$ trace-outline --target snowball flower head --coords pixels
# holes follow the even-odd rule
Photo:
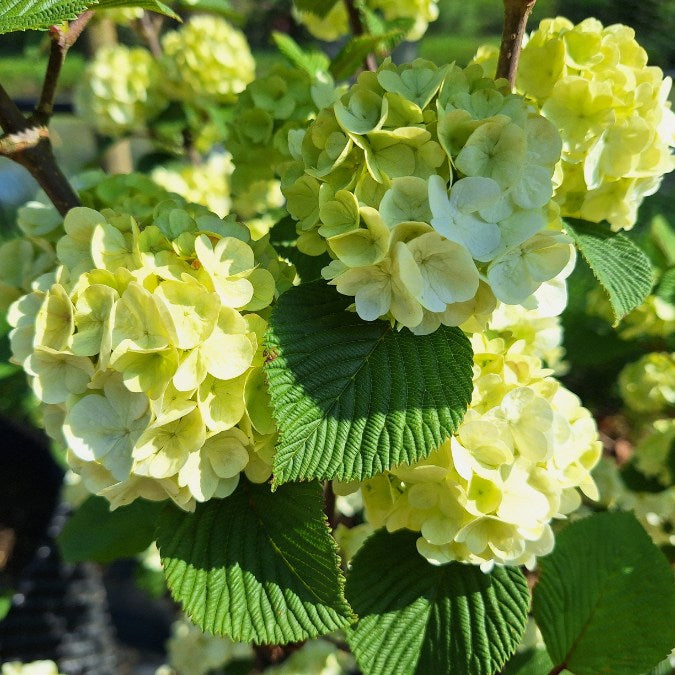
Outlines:
[[[203,15],[196,15],[179,29],[166,33],[161,40],[164,53],[162,64],[166,80],[164,84],[170,97],[196,104],[214,102],[232,102],[255,76],[255,64],[244,34],[219,17]]]
[[[516,88],[536,104],[542,115],[555,124],[562,136],[562,160],[556,170],[556,200],[560,206],[562,215],[596,222],[607,220],[614,230],[630,229],[636,221],[637,210],[643,199],[657,190],[663,175],[675,167],[671,151],[675,138],[675,120],[668,98],[672,82],[659,68],[647,65],[647,54],[636,41],[633,29],[619,24],[604,27],[597,19],[587,19],[575,25],[565,18],[545,19],[527,39],[521,55]]]
[[[257,79],[248,85],[239,98],[229,127],[228,148],[232,153],[235,168],[232,179],[234,192],[238,195],[245,192],[255,182],[274,179],[280,176],[284,166],[291,158],[289,147],[289,133],[303,128],[313,119],[320,108],[331,103],[334,92],[331,81],[327,80],[323,85],[313,81],[306,72],[276,64],[267,75]],[[322,93],[329,90],[330,97],[323,101]]]
[[[322,271],[339,292],[354,297],[356,312],[365,319],[387,318],[419,334],[430,333],[441,325],[460,325],[473,317],[481,330],[497,299],[508,304],[526,303],[544,283],[569,272],[573,251],[570,239],[561,232],[557,209],[551,202],[553,169],[560,156],[560,137],[552,124],[530,109],[523,97],[511,94],[505,82],[485,78],[481,66],[439,68],[428,61],[420,60],[398,67],[387,61],[375,72],[362,72],[355,84],[330,107],[321,111],[304,133],[300,132],[289,146],[303,173],[288,168],[294,180],[281,180],[290,215],[298,221],[298,248],[311,255],[327,251],[334,260]]]
[[[625,366],[619,376],[619,386],[621,395],[627,407],[638,413],[655,413],[671,411],[675,406],[675,353],[659,352],[653,352],[644,355],[636,361]]]
[[[188,201],[205,206],[220,217],[227,215],[231,211],[230,184],[230,179],[233,169],[231,158],[228,154],[220,153],[213,153],[203,164],[179,164],[155,167],[151,174],[153,180],[168,191],[178,194]]]
[[[128,47],[120,45],[99,48],[94,58],[86,67],[83,78],[76,91],[75,101],[79,114],[89,121],[100,134],[111,136],[119,136],[142,130],[148,119],[158,114],[166,105],[166,100],[160,90],[160,74],[158,66],[150,52],[140,47]]]
[[[554,542],[550,521],[572,512],[580,503],[579,489],[592,499],[598,499],[597,490],[590,473],[600,458],[602,448],[593,419],[574,394],[562,387],[529,351],[524,340],[514,340],[506,331],[501,338],[474,334],[474,390],[471,404],[456,434],[422,462],[400,466],[362,483],[366,520],[376,527],[384,526],[390,531],[406,528],[420,533],[417,551],[435,565],[455,560],[480,565],[487,571],[493,564],[532,565],[537,556],[551,552]]]
[[[263,334],[267,323],[261,314],[288,284],[287,265],[279,260],[265,239],[252,243],[248,229],[231,218],[221,219],[204,208],[169,199],[159,204],[144,226],[131,216],[108,209],[74,208],[66,214],[56,251],[59,267],[34,281],[30,292],[13,303],[9,313],[13,358],[29,374],[34,392],[42,403],[46,426],[68,446],[68,461],[90,491],[106,496],[114,508],[140,497],[156,500],[169,498],[183,508],[192,509],[196,502],[229,495],[235,489],[242,471],[257,482],[269,477],[275,432],[261,379]]]

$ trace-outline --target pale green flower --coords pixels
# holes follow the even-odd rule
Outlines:
[[[147,396],[140,393],[132,393],[121,383],[119,376],[107,379],[102,391],[88,394],[81,398],[68,410],[63,426],[63,433],[69,448],[82,461],[99,461],[109,470],[116,480],[123,480],[128,477],[132,466],[132,450],[137,440],[146,429],[150,416]]]

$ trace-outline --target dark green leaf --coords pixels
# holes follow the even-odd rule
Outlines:
[[[298,236],[296,230],[296,221],[288,215],[276,223],[270,231],[270,242],[280,256],[290,261],[295,267],[301,282],[315,281],[321,278],[321,270],[329,264],[331,260],[327,253],[317,256],[310,256],[299,251],[296,245]]]
[[[67,522],[58,538],[58,542],[64,559],[68,562],[90,561],[105,563],[122,558],[133,557],[147,548],[153,542],[155,527],[163,504],[141,500],[137,500],[130,504],[110,512],[108,500],[97,496],[91,496],[79,507]]]
[[[649,477],[645,475],[637,469],[634,461],[630,461],[621,467],[620,474],[622,480],[625,486],[630,490],[634,492],[644,492],[657,493],[662,491],[667,488],[655,477]]]
[[[632,514],[617,512],[604,512],[571,524],[559,534],[554,552],[541,560],[541,578],[534,592],[533,612],[551,657],[555,664],[564,666],[577,675],[604,673],[631,674],[643,672],[658,664],[669,652],[675,643],[675,589],[672,572],[667,561]]]
[[[479,567],[457,563],[433,567],[415,549],[416,533],[401,531],[391,534],[381,529],[368,539],[352,561],[352,570],[348,576],[346,593],[360,620],[348,632],[348,641],[365,675],[423,675],[446,673],[490,675],[500,669],[515,650],[525,629],[529,603],[529,593],[525,578],[516,567],[496,567],[491,574],[482,573]]]
[[[574,239],[582,255],[589,265],[595,276],[608,294],[615,319],[615,325],[628,313],[643,303],[650,292],[653,284],[653,271],[648,256],[634,243],[624,235],[611,232],[604,225],[578,220],[566,221],[569,232]]]
[[[532,648],[522,652],[518,653],[511,658],[500,675],[546,675],[554,666],[545,648]]]
[[[336,546],[330,535],[322,508],[322,491],[317,483],[289,485],[272,494],[268,485],[255,485],[244,480],[230,497],[197,505],[195,513],[185,513],[170,505],[161,515],[157,538],[169,590],[191,619],[204,630],[240,641],[273,644],[284,644],[318,636],[346,626],[354,619],[343,594],[344,580],[340,571]]]
[[[469,341],[458,328],[441,327],[429,336],[414,336],[407,328],[397,332],[387,321],[366,321],[346,309],[353,298],[342,295],[321,280],[292,288],[281,296],[271,316],[266,341],[269,356],[266,368],[272,404],[280,435],[274,461],[275,483],[315,478],[349,480],[366,478],[404,462],[411,463],[426,457],[454,432],[466,411],[472,392],[472,353]]]

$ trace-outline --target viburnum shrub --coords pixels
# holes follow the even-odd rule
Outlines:
[[[648,672],[666,658],[675,643],[675,587],[664,552],[672,541],[675,384],[672,331],[675,320],[675,235],[666,220],[655,218],[648,233],[631,237],[639,206],[673,167],[674,118],[668,100],[670,80],[651,65],[629,26],[547,19],[527,37],[523,30],[534,0],[507,0],[502,48],[480,48],[471,64],[398,63],[390,53],[402,40],[418,40],[438,14],[438,2],[295,0],[291,15],[317,39],[343,42],[334,58],[275,32],[280,62],[257,70],[244,33],[219,15],[214,3],[191,3],[183,24],[171,8],[157,1],[99,1],[97,21],[125,21],[140,39],[97,49],[76,91],[76,113],[118,151],[129,138],[148,151],[130,172],[87,171],[67,182],[53,157],[47,128],[62,57],[92,16],[87,0],[24,6],[1,0],[0,32],[51,26],[52,56],[37,112],[27,119],[0,89],[0,153],[27,166],[45,192],[16,212],[19,235],[0,244],[0,302],[10,328],[11,363],[26,371],[42,425],[69,469],[63,498],[76,509],[59,538],[64,557],[72,562],[139,556],[139,584],[153,593],[169,591],[185,614],[174,626],[165,673],[205,673],[235,663],[264,671],[272,652],[283,662],[269,672],[460,673]],[[608,414],[583,384],[581,369],[607,357],[614,369],[603,399],[620,401]]]

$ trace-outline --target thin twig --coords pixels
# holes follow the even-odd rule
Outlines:
[[[496,78],[506,78],[513,89],[515,84],[516,74],[527,21],[537,0],[504,0],[504,8],[505,12],[502,36]]]
[[[28,121],[21,112],[2,86],[0,84],[0,126],[7,134],[22,132],[30,126]]]
[[[86,11],[64,29],[53,27],[50,31],[52,41],[49,60],[40,98],[33,117],[28,118],[23,115],[4,89],[0,85],[0,126],[5,133],[0,140],[3,154],[17,163],[25,167],[35,179],[61,214],[65,215],[68,210],[80,204],[79,198],[56,162],[46,125],[53,111],[53,103],[58,79],[65,54],[79,36],[93,15],[93,11]]]
[[[348,15],[351,32],[355,36],[363,35],[365,32],[363,24],[359,10],[353,0],[344,0]],[[369,53],[364,60],[364,69],[373,72],[377,70],[377,62],[374,54]]]
[[[162,16],[145,11],[139,21],[141,31],[153,56],[157,59],[161,57],[163,52],[159,36],[163,20]]]
[[[93,10],[88,10],[69,23],[67,27],[52,26],[49,31],[51,39],[50,52],[47,68],[39,101],[31,121],[38,125],[46,125],[53,112],[53,106],[60,73],[68,51],[78,38],[94,14]]]

